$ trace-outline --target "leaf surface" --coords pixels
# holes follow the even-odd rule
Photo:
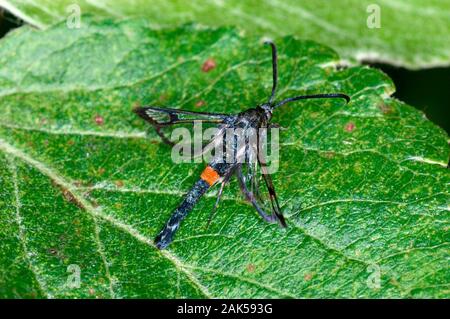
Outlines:
[[[336,49],[341,56],[349,60],[381,62],[414,69],[450,65],[450,2],[435,0],[418,0],[402,1],[380,0],[375,3],[370,0],[338,0],[334,1],[320,0],[287,1],[273,0],[253,0],[249,1],[229,0],[204,1],[162,0],[147,1],[143,0],[128,1],[120,0],[82,0],[76,2],[81,14],[81,24],[87,13],[100,17],[145,17],[153,26],[176,26],[180,23],[192,21],[210,26],[236,25],[250,33],[275,37],[286,35],[294,35],[303,39],[309,39],[324,43]],[[61,20],[74,21],[74,13],[78,12],[72,0],[0,0],[0,5],[7,9],[30,24],[43,28]]]
[[[347,106],[338,100],[313,100],[293,103],[277,110],[273,121],[288,129],[281,132],[280,170],[272,176],[289,226],[286,230],[264,222],[238,192],[235,181],[225,189],[225,197],[210,227],[206,223],[214,202],[216,189],[211,190],[186,219],[169,249],[161,252],[154,247],[152,240],[204,168],[204,164],[173,164],[170,150],[131,110],[134,105],[152,104],[193,110],[232,113],[241,111],[265,101],[271,89],[271,51],[256,37],[245,37],[230,28],[206,29],[190,25],[170,30],[154,30],[141,20],[107,21],[88,21],[79,29],[67,29],[64,23],[40,32],[24,26],[5,37],[0,44],[0,297],[118,297],[190,298],[282,297],[449,297],[449,171],[445,168],[449,157],[448,136],[415,109],[391,97],[394,87],[390,79],[380,71],[362,66],[339,68],[339,55],[325,46],[288,37],[278,39],[280,79],[278,99],[294,95],[340,91],[351,95],[352,101]],[[79,288],[72,285],[73,272],[78,267],[81,277]],[[212,59],[216,66],[205,73],[202,69],[203,63]]]

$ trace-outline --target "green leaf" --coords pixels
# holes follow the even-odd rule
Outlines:
[[[207,29],[191,25],[169,30],[153,30],[142,20],[96,22],[85,20],[81,29],[68,29],[64,23],[43,31],[22,27],[0,41],[0,297],[216,297],[449,297],[449,171],[445,168],[449,157],[448,136],[415,109],[391,97],[394,87],[390,79],[380,71],[362,66],[342,68],[337,54],[325,46],[288,37],[276,40],[279,50],[279,98],[308,93],[345,92],[353,97],[349,105],[335,100],[315,100],[293,103],[277,110],[274,120],[287,129],[281,133],[280,168],[273,178],[288,225],[287,229],[265,223],[239,193],[234,180],[225,190],[225,197],[210,227],[205,227],[215,199],[216,189],[210,191],[183,223],[172,245],[162,253],[154,247],[153,240],[185,193],[198,178],[205,164],[173,164],[169,147],[161,143],[153,131],[130,111],[134,105],[153,104],[189,109],[232,113],[241,111],[267,100],[271,86],[271,52],[257,37],[245,37],[231,28]],[[82,277],[79,288],[70,284],[77,266]],[[202,72],[202,64],[212,58],[217,66],[208,72]]]
[[[316,0],[290,1],[270,0],[260,1],[218,0],[214,1],[192,0],[161,0],[145,1],[101,0],[91,1],[83,0],[76,2],[81,10],[82,20],[85,14],[92,14],[99,17],[145,17],[153,26],[175,26],[180,23],[193,21],[210,26],[235,25],[251,33],[275,37],[286,35],[295,35],[303,39],[310,39],[327,44],[336,49],[341,56],[349,60],[381,62],[407,67],[412,69],[450,65],[450,1],[411,0],[406,2],[385,0],[374,2],[370,0],[346,0],[332,1]],[[31,24],[43,28],[62,20],[73,20],[73,0],[46,1],[42,0],[0,0],[0,5]],[[373,27],[374,18],[380,22],[380,28]]]

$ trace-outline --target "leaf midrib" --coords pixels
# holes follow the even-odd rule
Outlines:
[[[178,257],[166,250],[161,251],[157,249],[152,240],[146,237],[133,227],[122,222],[111,216],[102,213],[100,209],[94,208],[83,196],[79,194],[74,186],[70,183],[66,181],[64,177],[60,175],[44,164],[34,159],[21,150],[17,148],[0,138],[0,149],[5,153],[17,158],[19,158],[52,180],[57,185],[69,191],[75,198],[77,202],[81,204],[84,210],[93,218],[95,227],[98,232],[97,218],[107,221],[115,227],[127,233],[139,241],[153,248],[172,263],[179,271],[185,274],[190,281],[192,286],[200,291],[206,298],[212,298],[212,296],[206,287],[202,285],[192,272],[190,271]],[[110,281],[110,288],[111,298],[115,294],[112,290],[112,279],[110,275],[106,275]],[[96,245],[101,245],[100,240],[97,233]],[[106,258],[102,257],[105,267],[107,266]],[[101,248],[99,247],[99,254],[102,255]],[[108,274],[109,270],[105,269]]]

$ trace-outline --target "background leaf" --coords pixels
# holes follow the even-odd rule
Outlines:
[[[236,25],[252,33],[271,36],[292,35],[302,38],[308,38],[329,45],[337,50],[345,59],[383,62],[413,68],[419,68],[450,65],[450,2],[436,0],[432,1],[426,0],[395,1],[383,0],[376,2],[381,11],[381,28],[367,28],[367,20],[372,10],[367,11],[369,6],[375,3],[370,0],[342,0],[330,1],[324,0],[282,1],[278,0],[252,1],[224,0],[208,1],[154,0],[150,2],[142,0],[129,1],[115,0],[100,0],[92,1],[85,0],[76,2],[80,6],[82,14],[90,13],[100,17],[145,17],[154,26],[173,26],[183,22],[193,21],[211,26],[228,25]],[[75,2],[69,0],[0,0],[0,5],[31,24],[43,28],[58,21],[67,19],[71,11],[67,7]]]
[[[170,158],[170,148],[160,143],[153,131],[130,111],[133,105],[154,104],[197,110],[239,112],[266,100],[271,88],[270,50],[257,38],[243,36],[230,28],[206,29],[190,25],[172,30],[153,31],[144,21],[85,21],[81,29],[68,29],[64,23],[44,31],[23,27],[9,34],[0,44],[0,247],[0,297],[218,297],[449,297],[448,255],[449,251],[449,171],[445,168],[449,157],[448,136],[415,109],[389,96],[394,90],[392,82],[381,71],[361,66],[340,68],[338,54],[325,46],[288,37],[276,41],[280,51],[280,98],[297,94],[340,91],[352,95],[352,102],[346,106],[341,101],[321,100],[292,104],[277,111],[273,120],[288,128],[282,135],[280,170],[273,176],[288,223],[286,230],[264,222],[239,194],[235,181],[225,191],[226,195],[210,228],[205,226],[214,201],[215,190],[211,190],[184,222],[173,244],[164,252],[156,250],[151,241],[204,168],[203,164],[173,164]],[[81,269],[81,284],[78,289],[67,286],[68,266],[74,264]],[[207,59],[213,59],[217,66],[208,72],[200,70]]]

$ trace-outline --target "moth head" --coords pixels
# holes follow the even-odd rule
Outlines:
[[[260,108],[263,110],[267,120],[270,120],[272,116],[273,106],[271,103],[266,103],[259,105],[259,109]]]

